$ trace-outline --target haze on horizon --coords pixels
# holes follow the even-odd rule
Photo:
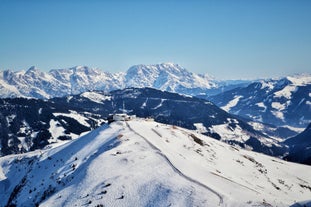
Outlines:
[[[57,1],[47,0],[42,1],[36,0],[3,0],[0,4],[0,69],[25,70],[34,65],[43,70],[72,67],[78,65],[84,65],[111,72],[126,71],[131,65],[170,62],[176,63],[195,73],[207,73],[219,79],[230,79],[253,78],[282,76],[297,73],[310,73],[311,69],[310,55],[311,51],[311,1],[303,0],[294,1],[290,0],[277,1],[259,0],[249,1],[245,0],[235,1],[181,1],[173,0],[163,1],[140,0],[126,1],[122,0],[110,1],[92,0],[88,1],[76,0]]]

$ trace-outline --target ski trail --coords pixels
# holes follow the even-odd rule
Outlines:
[[[136,131],[126,122],[126,126],[134,133],[143,139],[149,144],[152,149],[156,150],[159,155],[163,157],[176,173],[183,177],[187,180],[200,186],[206,189],[216,195],[219,199],[219,206],[223,206],[223,196],[219,193],[206,185],[186,175],[177,168],[169,159],[165,154],[163,154],[161,150],[154,145],[146,138],[142,135],[140,134]]]

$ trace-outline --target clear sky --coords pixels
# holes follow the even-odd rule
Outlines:
[[[177,63],[193,72],[200,73],[207,73],[219,79],[274,77],[296,73],[311,72],[311,0],[246,0],[242,1],[200,0],[72,0],[0,0],[0,70],[11,69],[15,70],[26,69],[34,65],[40,69],[46,71],[57,68],[66,68],[78,65],[85,65],[111,72],[124,71],[134,64],[152,64],[164,62],[172,62]]]

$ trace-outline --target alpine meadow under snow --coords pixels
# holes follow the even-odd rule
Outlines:
[[[105,125],[75,140],[56,148],[40,150],[20,155],[13,155],[0,158],[0,186],[1,206],[106,206],[288,206],[298,201],[310,199],[311,195],[311,172],[309,166],[291,163],[275,158],[233,147],[195,132],[170,125],[160,124],[152,120],[134,119],[130,121],[115,122],[109,125]]]

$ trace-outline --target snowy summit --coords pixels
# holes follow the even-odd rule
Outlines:
[[[208,89],[216,87],[215,81],[207,75],[200,75],[190,72],[177,64],[169,63],[151,65],[136,65],[129,68],[126,72],[114,73],[104,72],[100,70],[91,68],[84,66],[78,66],[66,69],[54,69],[48,72],[41,72],[33,66],[25,72],[23,71],[14,72],[9,70],[0,71],[0,98],[15,97],[31,97],[45,99],[75,94],[79,94],[83,92],[95,90],[100,90],[108,92],[112,90],[121,89],[128,87],[152,87],[158,89],[191,95],[205,93]]]

